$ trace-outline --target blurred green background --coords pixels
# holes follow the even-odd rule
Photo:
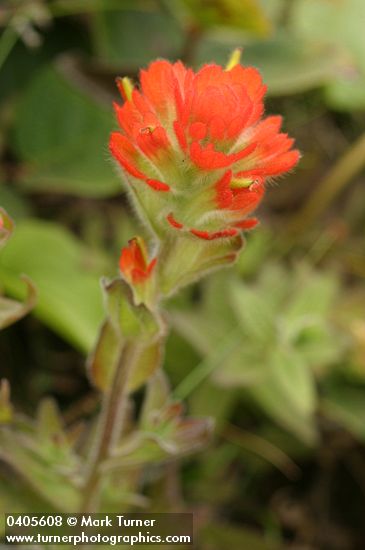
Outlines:
[[[29,276],[38,290],[38,303],[30,315],[0,333],[0,376],[10,380],[15,406],[33,416],[39,399],[48,393],[59,401],[68,425],[95,413],[98,397],[85,378],[84,357],[93,345],[103,313],[99,282],[101,275],[116,275],[120,249],[134,234],[143,232],[130,211],[107,149],[109,131],[116,127],[111,106],[117,95],[113,79],[120,75],[137,79],[139,69],[155,58],[180,59],[198,69],[205,61],[225,64],[232,48],[243,47],[243,63],[259,68],[268,86],[267,113],[283,113],[285,131],[295,138],[303,157],[296,171],[268,189],[267,200],[260,210],[261,226],[247,236],[246,249],[234,268],[212,276],[184,292],[167,305],[172,326],[165,363],[176,396],[185,399],[189,413],[216,418],[215,438],[209,449],[182,463],[181,493],[202,522],[199,550],[237,549],[362,550],[365,545],[365,187],[365,2],[361,0],[2,0],[0,9],[0,204],[16,222],[15,233],[0,254],[0,294],[23,301],[26,290],[21,274]],[[18,487],[0,462],[1,511],[15,510]],[[151,472],[144,491],[158,502],[160,470]]]

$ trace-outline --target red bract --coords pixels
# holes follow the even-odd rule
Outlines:
[[[134,285],[136,284],[145,282],[150,276],[156,263],[156,258],[149,262],[148,263],[147,253],[143,239],[137,237],[129,241],[129,246],[122,249],[119,264],[121,272],[126,280]]]
[[[141,90],[129,88],[128,92],[120,85],[125,101],[123,106],[114,105],[121,131],[111,134],[110,150],[125,172],[137,201],[138,210],[145,212],[154,230],[160,232],[173,229],[195,237],[208,240],[234,237],[239,230],[252,227],[256,222],[246,219],[262,199],[267,178],[277,176],[293,168],[299,159],[298,150],[292,150],[293,140],[280,131],[282,120],[280,116],[273,116],[263,119],[263,99],[266,89],[256,68],[237,65],[228,70],[213,64],[205,66],[196,73],[179,62],[172,64],[166,61],[156,61],[140,74]]]

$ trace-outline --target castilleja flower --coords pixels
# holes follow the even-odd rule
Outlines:
[[[293,168],[299,159],[298,150],[292,150],[293,140],[280,131],[282,120],[280,116],[272,116],[262,119],[264,109],[263,100],[266,89],[258,70],[232,63],[225,69],[214,64],[206,65],[196,73],[179,62],[172,64],[163,60],[152,63],[147,70],[141,70],[139,91],[126,79],[118,79],[118,85],[124,100],[124,105],[114,105],[120,130],[111,134],[110,150],[124,171],[135,205],[142,218],[146,220],[156,235],[160,237],[172,231],[186,237],[211,241],[234,238],[241,230],[252,228],[258,220],[249,217],[264,195],[266,181]]]

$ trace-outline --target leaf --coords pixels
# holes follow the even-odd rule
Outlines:
[[[72,482],[65,470],[64,455],[62,455],[59,465],[57,462],[57,452],[47,457],[41,454],[45,449],[40,447],[36,442],[32,435],[18,434],[15,430],[3,427],[0,431],[0,458],[12,467],[16,472],[20,474],[30,488],[31,488],[49,503],[57,509],[65,512],[76,511],[79,505],[79,493],[75,486]]]
[[[248,338],[253,340],[263,345],[267,345],[275,338],[275,322],[274,309],[270,303],[260,291],[260,289],[249,288],[245,286],[238,281],[232,281],[229,287],[229,298],[231,306],[242,329],[242,333]]]
[[[165,11],[151,10],[147,11],[130,10],[101,12],[92,16],[92,24],[91,29],[96,60],[112,71],[136,69],[145,65],[156,58],[178,58],[183,45],[184,34],[182,29],[175,18]]]
[[[196,451],[208,443],[212,432],[213,424],[210,418],[184,418],[182,414],[182,407],[179,402],[169,403],[159,410],[150,411],[149,417],[144,416],[143,429],[132,433],[115,451],[113,457],[105,462],[105,468],[110,471],[116,469],[135,467],[150,463],[156,463],[177,458]]]
[[[55,331],[82,351],[89,351],[95,340],[100,322],[103,316],[101,294],[98,281],[99,275],[94,272],[88,250],[67,231],[54,223],[35,220],[25,220],[18,223],[16,233],[1,254],[0,277],[7,292],[18,299],[23,299],[24,291],[19,282],[19,274],[26,271],[38,289],[38,301],[33,313]]]
[[[332,47],[294,38],[289,34],[279,33],[274,37],[264,41],[248,41],[247,36],[240,33],[221,31],[211,31],[200,41],[195,53],[194,63],[197,67],[206,62],[214,62],[225,65],[231,51],[238,46],[242,46],[244,50],[243,61],[244,65],[254,65],[262,74],[264,81],[268,86],[268,94],[273,96],[297,93],[320,86],[337,77],[341,64],[340,55]]]
[[[114,124],[111,110],[106,109],[68,80],[59,68],[47,67],[35,75],[21,97],[16,113],[14,136],[14,146],[17,154],[24,163],[19,180],[27,190],[49,192],[60,192],[89,197],[97,197],[114,195],[122,189],[107,160],[106,149],[110,131]]]
[[[115,370],[121,350],[122,342],[120,342],[118,336],[109,321],[105,321],[100,329],[98,338],[94,349],[88,358],[87,369],[92,383],[99,389],[104,390],[108,388],[111,382],[112,375]]]
[[[285,317],[289,323],[300,317],[310,318],[317,317],[323,317],[329,314],[331,306],[333,305],[338,289],[338,283],[334,275],[323,273],[319,274],[304,268],[297,270],[297,276],[295,284],[292,289],[292,296],[286,310]]]
[[[56,401],[50,397],[46,397],[41,400],[37,412],[38,428],[40,437],[45,440],[56,441],[65,444],[67,440],[66,439],[64,429],[64,423]]]
[[[151,414],[153,414],[167,405],[169,400],[170,390],[169,384],[166,376],[162,370],[158,370],[149,380],[147,385],[140,417],[140,425],[142,429],[147,425]]]
[[[25,300],[23,303],[1,296],[0,297],[0,330],[12,324],[24,316],[33,309],[37,301],[37,291],[31,280],[24,275],[20,278],[26,283],[27,289],[27,295]]]
[[[134,364],[128,380],[129,391],[134,391],[146,381],[160,365],[162,358],[162,346],[161,342],[164,332],[164,326],[159,318],[146,308],[144,304],[135,305],[131,290],[120,277],[110,282],[103,281],[104,298],[107,317],[100,330],[96,345],[88,360],[88,369],[92,382],[100,389],[104,391],[110,386],[124,347],[129,340],[135,342],[136,349],[138,349],[138,356]]]
[[[313,44],[324,45],[338,51],[342,58],[342,69],[331,80],[326,87],[326,98],[331,106],[341,109],[357,109],[365,107],[365,97],[363,92],[365,79],[365,39],[363,31],[363,23],[365,16],[365,5],[363,0],[343,0],[339,1],[317,0],[298,0],[293,6],[291,21],[291,26],[298,39],[305,39]]]
[[[252,386],[248,389],[252,395],[273,419],[308,444],[314,444],[316,437],[316,428],[314,420],[314,414],[317,403],[316,390],[313,375],[301,358],[299,354],[292,350],[277,349],[271,351],[267,359],[267,375],[261,383]]]
[[[163,345],[160,339],[146,346],[141,352],[137,361],[132,370],[129,380],[128,386],[130,391],[134,391],[144,384],[157,370],[161,366],[163,355]]]

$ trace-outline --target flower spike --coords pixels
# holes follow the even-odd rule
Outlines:
[[[190,266],[186,256],[178,255],[181,271],[186,269],[198,274],[202,264],[206,270],[210,263],[217,266],[220,258],[235,258],[242,243],[239,233],[253,228],[257,222],[250,216],[260,203],[265,193],[265,182],[294,168],[300,157],[299,152],[293,148],[293,140],[281,130],[282,120],[280,116],[263,117],[266,88],[257,69],[240,65],[241,50],[234,50],[225,68],[215,64],[207,64],[195,73],[181,62],[171,63],[162,59],[151,63],[147,69],[141,71],[139,90],[126,78],[116,80],[124,101],[124,105],[114,105],[119,129],[110,135],[110,151],[124,173],[130,196],[137,212],[162,247],[166,242],[182,245],[194,258]],[[172,277],[177,277],[179,269],[160,266],[157,271],[164,270]],[[202,246],[202,252],[190,251],[189,246]],[[164,258],[171,260],[171,255],[164,253]],[[141,272],[147,274],[145,265]]]

